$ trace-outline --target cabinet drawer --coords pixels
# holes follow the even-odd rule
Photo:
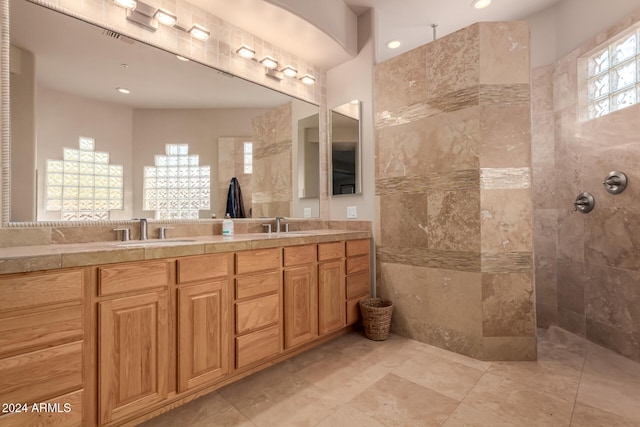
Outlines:
[[[61,345],[0,360],[0,402],[39,402],[68,391],[82,387],[82,342],[76,342],[68,344]]]
[[[280,318],[280,299],[278,294],[254,299],[236,304],[236,334],[242,334],[271,325],[277,324]]]
[[[12,354],[82,339],[83,333],[82,326],[82,306],[74,306],[65,308],[40,312],[33,314],[23,315],[7,318],[0,320],[0,356]]]
[[[361,255],[369,255],[370,243],[369,239],[364,239],[362,240],[354,240],[346,242],[346,253],[347,257],[351,257]]]
[[[79,390],[46,401],[42,403],[38,402],[38,407],[47,405],[48,410],[40,412],[32,410],[31,404],[27,412],[14,413],[6,415],[0,417],[0,424],[4,427],[21,427],[28,426],[51,427],[57,426],[72,427],[78,427],[82,426],[83,416],[83,390]],[[53,410],[57,411],[54,413],[50,412]]]
[[[168,285],[169,279],[169,262],[142,262],[140,263],[134,263],[102,267],[99,268],[99,295],[108,295],[151,288],[164,287]]]
[[[278,325],[273,327],[236,338],[236,367],[241,368],[268,357],[278,354],[280,350],[280,329]]]
[[[346,298],[351,299],[357,297],[368,295],[370,291],[369,271],[365,271],[346,277]]]
[[[243,274],[279,268],[280,264],[279,249],[274,247],[273,249],[259,250],[240,252],[236,254],[236,274]]]
[[[240,277],[236,279],[236,299],[241,299],[278,292],[280,288],[280,272],[276,271],[253,276]]]
[[[305,245],[307,246],[302,246],[284,247],[284,267],[308,264],[316,261],[317,257],[317,249],[316,245]]]
[[[28,308],[72,301],[80,301],[83,297],[83,270],[67,270],[44,273],[33,273],[22,275],[13,275],[0,279],[0,311],[20,310]]]
[[[228,275],[229,266],[228,261],[230,254],[212,254],[210,255],[198,256],[178,259],[177,263],[178,279],[178,283],[182,283],[217,278],[224,277]]]
[[[345,253],[345,246],[344,242],[334,242],[332,243],[323,243],[318,245],[318,260],[323,261],[343,258]]]
[[[361,256],[353,258],[348,258],[346,261],[346,274],[348,275],[357,273],[369,270],[369,255],[364,255],[366,256]]]
[[[347,325],[355,323],[361,318],[360,314],[359,301],[361,298],[356,299],[347,301],[346,304],[346,321]]]

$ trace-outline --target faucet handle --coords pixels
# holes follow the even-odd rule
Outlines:
[[[268,230],[266,232],[270,234],[272,231],[272,224],[270,223],[265,223],[260,225]]]
[[[172,229],[175,227],[159,227],[158,232],[158,239],[166,239],[166,230],[168,229]]]
[[[122,232],[122,236],[121,240],[124,241],[129,241],[130,239],[130,229],[128,228],[116,228],[112,230],[116,232],[116,234],[120,231]]]

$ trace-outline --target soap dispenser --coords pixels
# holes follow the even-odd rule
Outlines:
[[[234,233],[234,224],[231,218],[229,213],[226,213],[225,218],[223,221],[222,228],[222,235],[225,236],[232,236]]]

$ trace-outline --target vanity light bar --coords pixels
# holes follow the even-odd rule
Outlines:
[[[159,23],[188,33],[194,38],[198,40],[205,41],[210,37],[210,31],[201,25],[197,24],[193,24],[189,30],[177,24],[178,18],[176,14],[164,8],[158,8],[139,0],[112,0],[117,5],[127,9],[127,14],[126,19],[130,22],[134,23],[150,31],[157,31]]]
[[[258,62],[265,67],[265,75],[276,80],[280,81],[284,79],[284,77],[297,78],[298,74],[298,70],[290,64],[278,70],[278,60],[268,55],[259,61],[255,57],[256,51],[243,43],[235,52],[241,57]],[[309,74],[306,74],[298,80],[307,85],[313,85],[315,82],[315,78]]]

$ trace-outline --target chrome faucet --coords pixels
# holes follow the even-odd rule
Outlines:
[[[147,226],[148,225],[147,218],[134,218],[134,220],[139,220],[140,222],[140,235],[139,239],[142,240],[146,240],[148,239]]]
[[[282,227],[285,219],[284,217],[276,217],[275,220],[276,229],[276,233],[280,233],[282,231]]]

